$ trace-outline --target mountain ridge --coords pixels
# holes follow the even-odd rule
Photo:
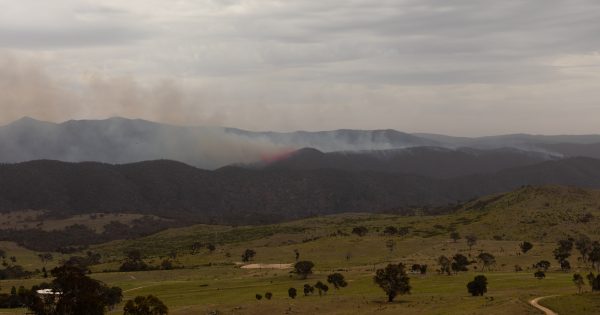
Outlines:
[[[561,185],[600,188],[600,160],[588,158],[570,158],[503,170],[492,174],[481,174],[445,179],[438,179],[408,174],[394,174],[369,171],[346,171],[329,169],[311,170],[258,170],[232,166],[213,171],[203,170],[180,162],[161,160],[117,165],[93,162],[71,163],[47,160],[0,165],[0,211],[45,210],[57,216],[99,212],[148,214],[187,222],[239,224],[255,224],[346,212],[394,212],[411,214],[415,206],[423,208],[445,206],[485,195],[512,190],[525,185]]]
[[[566,157],[585,156],[600,158],[600,135],[564,136],[507,135],[490,137],[472,138],[401,132],[393,129],[365,130],[342,129],[327,131],[261,132],[248,131],[234,128],[172,125],[138,119],[115,117],[103,120],[71,120],[61,123],[50,123],[27,117],[0,127],[0,162],[18,162],[31,160],[48,159],[74,162],[85,161],[95,161],[109,163],[129,163],[147,160],[166,159],[176,160],[205,169],[216,169],[230,164],[249,163],[280,156],[305,147],[311,147],[327,153],[333,152],[394,150],[418,147],[436,147],[454,149],[465,147],[481,150],[491,150],[507,147],[528,151]]]
[[[326,153],[312,148],[305,148],[295,151],[281,159],[266,163],[251,164],[247,166],[265,169],[305,170],[328,169],[337,169],[347,171],[370,171],[411,174],[436,178],[448,178],[479,174],[491,173],[510,168],[535,164],[545,161],[558,159],[557,157],[543,153],[518,150],[513,148],[504,148],[485,150],[470,148],[461,148],[453,149],[437,147],[421,147],[398,149],[368,151],[330,152]]]

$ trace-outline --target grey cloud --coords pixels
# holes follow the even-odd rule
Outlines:
[[[0,14],[0,48],[37,49],[45,49],[78,48],[92,46],[115,45],[121,45],[134,42],[138,40],[150,37],[152,29],[146,25],[141,25],[139,19],[123,10],[67,0],[44,3],[26,0],[4,6],[5,12]]]
[[[112,45],[123,44],[146,37],[146,34],[140,31],[123,29],[117,26],[98,27],[94,26],[86,26],[73,29],[16,29],[6,28],[0,29],[0,47],[11,48],[18,48],[22,49],[26,48],[33,49],[63,48],[89,46]]]
[[[535,45],[541,38],[552,42],[562,33],[569,33],[575,35],[580,32],[592,32],[600,27],[597,23],[590,23],[597,17],[600,4],[590,1],[580,1],[576,3],[565,1],[505,1],[499,2],[477,1],[396,1],[374,4],[370,1],[359,1],[360,5],[348,5],[338,1],[337,10],[324,10],[323,14],[305,14],[292,9],[283,13],[276,12],[269,16],[265,14],[245,17],[240,23],[250,23],[248,35],[256,34],[267,37],[271,34],[277,34],[293,25],[293,30],[298,32],[302,30],[307,38],[319,38],[325,41],[332,39],[346,39],[355,35],[358,40],[370,39],[369,35],[378,35],[394,41],[405,38],[413,39],[413,44],[418,44],[419,39],[425,43],[434,39],[449,44],[456,40],[484,40],[485,45],[490,44],[486,39],[502,39],[498,44],[511,44],[517,48],[522,44],[520,36],[525,36],[530,44]],[[332,1],[327,1],[322,6],[330,8]],[[255,19],[260,28],[256,29],[252,27]],[[574,40],[580,45],[587,43],[581,42],[577,36]],[[282,23],[282,28],[272,27]],[[424,51],[431,52],[426,46]],[[560,36],[566,40],[571,38]]]
[[[20,60],[39,64],[29,70],[20,70],[24,77],[33,76],[29,87],[15,88],[0,106],[11,117],[36,111],[56,122],[71,116],[97,118],[119,115],[176,123],[225,125],[251,129],[281,129],[392,128],[403,130],[471,134],[488,134],[496,132],[551,132],[555,126],[565,132],[599,132],[591,118],[597,111],[600,57],[596,55],[600,48],[600,3],[591,0],[473,1],[411,0],[351,1],[333,0],[315,1],[273,0],[187,1],[167,2],[155,0],[105,1],[101,8],[82,1],[60,0],[61,7],[28,22],[34,1],[24,0],[19,2],[23,9],[9,17],[0,15],[0,45]],[[564,117],[576,115],[582,123],[568,125]],[[14,4],[0,0],[1,12],[10,11]],[[564,106],[574,114],[566,116]]]

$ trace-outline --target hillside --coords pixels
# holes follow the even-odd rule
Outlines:
[[[560,153],[564,156],[571,157],[585,157],[600,158],[600,143],[592,143],[590,144],[586,143],[582,144],[576,143],[559,143],[555,144],[546,144],[541,146],[551,152],[556,152]]]
[[[593,239],[600,239],[600,232],[597,228],[600,217],[600,190],[585,189],[559,186],[527,186],[511,192],[486,196],[466,203],[450,214],[434,215],[403,216],[382,214],[342,214],[312,218],[272,225],[231,227],[232,226],[198,225],[168,230],[136,240],[120,241],[96,247],[107,254],[118,255],[132,248],[140,249],[149,255],[160,255],[173,248],[184,251],[194,242],[213,242],[223,245],[231,244],[236,247],[247,242],[260,241],[272,244],[287,239],[295,244],[311,238],[326,239],[339,232],[350,234],[353,227],[362,225],[380,235],[387,225],[405,228],[407,232],[404,238],[447,238],[451,231],[456,231],[463,235],[473,234],[482,240],[491,240],[517,242],[524,240],[553,243],[560,239],[582,235],[586,235]]]
[[[328,214],[348,211],[383,210],[410,204],[425,204],[433,196],[426,191],[435,185],[430,179],[406,175],[398,176],[375,173],[353,173],[330,170],[298,172],[265,172],[233,168],[227,168],[216,171],[205,171],[181,163],[169,161],[153,161],[122,165],[113,165],[89,162],[83,163],[68,163],[52,161],[34,161],[0,166],[0,209],[4,211],[29,209],[49,211],[58,215],[103,212],[125,212],[149,214],[192,222],[250,223],[271,222],[320,214]],[[447,200],[444,196],[434,197],[441,203]]]
[[[512,192],[484,197],[466,204],[453,215],[459,216],[466,215],[473,215],[477,217],[473,223],[464,227],[463,231],[470,231],[484,238],[490,239],[499,236],[503,239],[517,240],[522,239],[527,239],[539,241],[554,241],[567,237],[575,237],[581,234],[586,235],[593,239],[600,239],[600,232],[597,228],[600,217],[600,190],[584,189],[575,187],[553,186],[527,186]]]
[[[290,310],[300,314],[309,314],[317,310],[324,314],[349,314],[358,309],[367,314],[504,314],[508,311],[515,314],[531,314],[535,312],[527,303],[532,297],[561,295],[556,304],[576,298],[577,311],[572,314],[596,314],[597,294],[578,294],[572,280],[573,273],[561,271],[552,254],[558,240],[568,236],[588,235],[592,240],[600,239],[597,229],[600,212],[600,191],[558,186],[524,187],[511,192],[487,196],[462,205],[455,213],[432,216],[407,216],[383,214],[346,213],[312,218],[278,224],[251,226],[199,225],[170,229],[145,237],[120,240],[93,246],[75,254],[85,256],[88,251],[101,255],[101,263],[91,266],[92,277],[122,288],[126,298],[151,294],[158,296],[166,303],[173,314],[204,314],[212,312],[251,314],[271,313],[280,314]],[[400,296],[397,303],[384,303],[386,296],[373,282],[374,270],[399,261],[411,267],[414,263],[428,265],[426,274],[409,273],[412,289],[410,295]],[[136,272],[117,272],[126,252],[133,249],[140,250],[144,261],[152,267],[160,266],[164,260],[170,260],[174,269],[149,270]],[[338,290],[331,288],[327,294],[302,295],[303,284],[324,281],[333,271],[342,273],[349,285]],[[467,271],[449,275],[439,273],[437,259],[441,254],[450,257],[459,253],[472,259]],[[0,245],[30,270],[43,266],[34,253],[4,242]],[[465,286],[475,275],[485,274],[490,282],[486,297],[470,297]],[[313,272],[306,280],[289,273],[297,251],[300,259],[315,262]],[[530,266],[541,260],[552,262],[544,280],[536,280],[532,274],[536,269]],[[2,280],[3,287],[37,284],[44,280],[39,273],[31,279]],[[581,261],[577,250],[573,250],[570,260],[574,272],[590,272],[587,264]],[[497,263],[485,270],[475,257],[482,252],[493,254]],[[250,262],[240,262],[240,256],[248,248],[257,252]],[[525,240],[530,241],[534,247],[524,255],[518,245]],[[369,232],[360,237],[351,232],[355,226],[365,226]],[[291,286],[300,290],[297,299],[289,299],[286,292]],[[272,291],[273,299],[257,301],[254,295]],[[463,237],[473,233],[478,241],[470,248]],[[463,238],[453,242],[449,237],[450,231],[457,231]],[[388,226],[397,227],[399,232],[392,235],[383,233]],[[69,256],[57,255],[49,267]],[[120,314],[120,308],[109,314]],[[20,314],[18,309],[7,314]],[[216,245],[212,251],[206,244]],[[523,271],[515,271],[517,265]]]
[[[444,179],[436,179],[412,175],[383,173],[366,171],[360,172],[325,169],[317,170],[251,170],[235,167],[229,167],[213,171],[201,170],[182,163],[164,160],[118,165],[91,162],[79,163],[68,163],[53,161],[38,161],[0,165],[0,211],[29,210],[47,210],[49,215],[60,216],[88,213],[136,213],[173,219],[187,223],[259,224],[313,216],[349,212],[395,212],[411,214],[413,206],[424,207],[441,206],[495,193],[509,191],[524,185],[542,185],[551,184],[600,188],[600,159],[574,158],[548,162],[505,170],[495,173]]]
[[[35,161],[16,164],[0,165],[0,211],[27,214],[34,210],[42,213],[30,219],[22,219],[19,228],[9,224],[0,229],[0,240],[13,241],[32,249],[43,250],[67,249],[81,245],[96,244],[117,239],[145,236],[170,227],[187,226],[194,224],[257,225],[289,221],[303,218],[354,212],[388,213],[404,215],[427,215],[451,213],[459,209],[457,201],[472,199],[481,196],[509,191],[525,185],[559,184],[595,188],[600,188],[600,160],[577,158],[549,162],[488,174],[446,179],[437,179],[401,174],[331,170],[286,171],[282,170],[251,170],[234,167],[223,168],[217,171],[206,171],[173,161],[152,161],[121,165],[113,165],[89,162],[83,163],[68,163],[52,161]],[[573,232],[560,230],[589,217],[586,210],[595,218],[595,193],[586,194],[587,201],[563,205],[563,201],[555,199],[581,197],[575,193],[547,193],[540,200],[562,208],[544,208],[537,204],[525,204],[518,207],[503,208],[505,204],[512,205],[515,198],[504,197],[487,206],[501,209],[483,218],[483,212],[473,212],[466,218],[457,218],[451,222],[430,224],[443,226],[438,230],[421,229],[424,236],[445,233],[476,218],[479,225],[470,226],[488,237],[515,237],[527,231],[532,239],[540,239],[542,231],[563,234]],[[91,218],[99,215],[124,214],[137,215],[133,221],[116,222],[100,220],[94,225],[81,224],[69,219],[86,214]],[[551,217],[560,221],[548,222],[535,216],[527,216],[531,209],[552,212]],[[64,227],[57,231],[44,229],[44,221],[71,221],[72,224],[50,224]],[[505,221],[514,225],[516,218],[524,218],[518,232],[498,223]],[[537,222],[544,222],[544,230],[537,227]],[[562,225],[558,231],[548,228],[556,225]],[[487,203],[479,199],[476,204]],[[526,195],[525,200],[530,200],[532,196]],[[479,204],[473,209],[483,209]]]
[[[534,150],[544,149],[545,145],[560,144],[596,144],[600,143],[600,135],[591,134],[587,135],[543,135],[521,134],[513,134],[478,137],[456,137],[436,134],[420,133],[416,133],[415,136],[446,144],[451,147],[469,147],[485,149],[506,147],[519,148],[525,150],[531,149]]]
[[[508,148],[485,150],[467,148],[451,149],[436,147],[413,147],[413,148],[389,150],[368,151],[332,152],[327,153],[308,148],[297,151],[284,158],[266,164],[253,166],[269,170],[303,170],[334,169],[348,171],[367,171],[411,174],[436,178],[448,178],[478,174],[491,173],[506,169],[535,164],[545,161],[557,159],[557,157],[543,153],[531,152]]]

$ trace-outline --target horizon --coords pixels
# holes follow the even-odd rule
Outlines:
[[[304,129],[287,131],[269,130],[258,130],[244,129],[233,126],[201,125],[192,125],[168,123],[140,118],[131,118],[119,116],[114,116],[103,118],[93,118],[71,119],[60,121],[54,121],[44,120],[29,116],[24,116],[15,120],[0,125],[1,128],[23,120],[31,120],[44,123],[49,123],[58,125],[74,121],[106,121],[114,119],[121,119],[131,121],[142,121],[150,123],[179,127],[186,127],[236,129],[244,131],[255,132],[259,133],[266,132],[281,133],[285,134],[303,132],[318,132],[353,131],[394,131],[417,136],[421,135],[444,136],[455,138],[465,138],[472,139],[493,137],[516,136],[529,136],[552,137],[559,137],[564,136],[568,137],[575,136],[600,136],[600,133],[580,134],[570,133],[556,134],[546,134],[528,133],[520,132],[500,134],[478,135],[470,136],[447,134],[434,133],[425,131],[409,131],[390,128],[370,129],[353,129],[349,128],[308,130]]]

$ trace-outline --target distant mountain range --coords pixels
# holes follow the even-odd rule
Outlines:
[[[352,157],[353,161],[370,160],[371,166],[347,166],[356,169],[367,169],[381,171],[389,164],[392,172],[408,172],[441,177],[445,177],[470,173],[493,171],[506,167],[519,166],[542,160],[579,156],[600,158],[600,135],[566,136],[540,136],[519,134],[489,137],[469,138],[427,134],[410,134],[392,130],[344,130],[309,132],[303,131],[285,133],[273,132],[256,132],[220,127],[194,127],[176,126],[145,121],[116,118],[101,120],[89,120],[69,121],[58,124],[24,118],[0,128],[0,162],[10,163],[42,159],[48,159],[73,162],[90,161],[109,163],[128,163],[159,159],[177,160],[203,169],[214,169],[231,164],[277,161],[302,148],[312,148],[325,153],[338,152],[342,153],[327,156],[328,162],[352,151],[362,151]],[[477,154],[486,156],[477,160],[472,171],[440,171],[438,175],[433,172],[411,171],[409,165],[420,166],[407,162],[406,167],[390,161],[378,166],[371,165],[373,160],[381,161],[381,156],[395,156],[415,154],[427,159],[435,155],[433,148],[439,148],[439,156],[453,160],[465,155],[464,164],[469,164]],[[427,154],[410,150],[401,153],[398,149],[429,147]],[[492,161],[507,158],[511,161],[493,166]],[[358,162],[343,162],[354,165]],[[442,169],[443,160],[437,170]],[[378,151],[372,154],[364,151]]]
[[[178,162],[162,160],[120,165],[113,165],[94,162],[70,163],[46,160],[0,165],[0,211],[31,209],[48,210],[49,214],[65,216],[83,213],[105,212],[109,213],[120,212],[151,214],[188,223],[200,222],[209,223],[248,224],[274,222],[311,216],[347,212],[376,212],[385,211],[410,213],[410,206],[442,206],[493,193],[508,191],[524,185],[538,185],[553,184],[594,188],[600,188],[600,160],[588,158],[570,158],[507,169],[493,173],[457,177],[444,179],[397,173],[366,171],[350,171],[335,169],[301,170],[277,169],[255,170],[232,166],[213,171],[206,171]]]
[[[552,184],[600,188],[600,135],[560,136],[511,135],[476,138],[465,138],[426,134],[408,134],[393,130],[345,130],[310,132],[254,132],[222,127],[184,127],[120,118],[74,121],[57,124],[25,118],[0,128],[0,163],[0,192],[0,211],[33,209],[48,210],[50,215],[67,215],[98,212],[127,212],[157,215],[187,223],[197,222],[239,224],[266,223],[311,216],[344,212],[388,211],[410,213],[414,207],[427,208],[445,206],[488,194],[508,191],[524,185],[541,185]]]

